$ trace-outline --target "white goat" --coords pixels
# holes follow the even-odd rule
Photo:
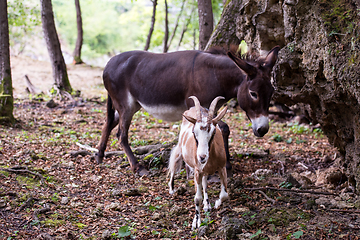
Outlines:
[[[194,200],[196,209],[194,219],[192,225],[192,229],[198,228],[201,224],[200,213],[200,203],[202,199],[201,191],[203,187],[204,201],[204,211],[210,211],[211,207],[209,201],[207,191],[207,176],[213,174],[218,170],[221,182],[221,190],[219,198],[215,203],[215,208],[219,207],[222,201],[228,198],[227,187],[226,156],[222,134],[220,129],[217,124],[223,117],[227,110],[227,106],[214,118],[213,118],[217,102],[224,97],[216,97],[212,102],[208,111],[200,105],[199,101],[195,96],[191,96],[195,103],[195,106],[184,112],[178,144],[172,150],[169,162],[169,175],[170,173],[169,190],[170,194],[174,194],[174,174],[181,169],[182,158],[186,164],[194,173],[194,178],[196,193]]]

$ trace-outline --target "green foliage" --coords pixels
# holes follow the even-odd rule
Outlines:
[[[26,45],[26,44],[30,42],[33,35],[40,33],[40,29],[41,21],[39,1],[31,0],[8,0],[8,14],[9,30],[10,44],[12,47],[17,46],[16,51],[17,54],[21,53]]]

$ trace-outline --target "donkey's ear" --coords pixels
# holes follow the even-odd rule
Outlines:
[[[250,78],[251,79],[255,77],[257,72],[257,69],[251,65],[247,63],[247,62],[235,56],[230,52],[227,53],[227,54],[232,61],[241,69],[247,73]]]
[[[277,46],[275,47],[269,51],[269,52],[265,59],[265,63],[264,66],[272,69],[276,62],[280,48],[281,47]]]
[[[190,122],[194,124],[198,121],[194,118],[190,116],[188,116],[184,114],[183,113],[183,117],[189,121]]]
[[[219,114],[213,119],[212,118],[212,123],[215,125],[223,118],[227,111],[228,107],[226,105]]]

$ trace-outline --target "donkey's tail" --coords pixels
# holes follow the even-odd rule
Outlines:
[[[119,122],[119,114],[114,108],[112,100],[110,96],[108,94],[107,105],[107,121],[109,122],[110,126],[110,132],[113,128],[117,127],[116,126]]]

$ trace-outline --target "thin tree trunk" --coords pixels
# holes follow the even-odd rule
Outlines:
[[[13,114],[13,95],[12,86],[11,71],[10,62],[9,39],[9,32],[7,12],[7,0],[0,0],[0,123],[5,124],[14,123],[15,121]]]
[[[167,0],[165,0],[165,29],[164,44],[163,51],[165,54],[168,50],[168,39],[169,35],[168,18],[168,9]]]
[[[149,49],[151,40],[151,37],[154,29],[155,21],[156,12],[157,0],[152,0],[153,6],[153,13],[151,21],[151,25],[147,38],[146,45],[144,49],[146,52]]]
[[[212,5],[211,0],[198,0],[198,5],[199,25],[199,50],[204,50],[209,40],[213,30],[213,18]]]
[[[190,24],[193,13],[195,9],[195,6],[193,5],[191,10],[189,18],[184,22],[181,34],[180,33],[180,37],[177,48],[175,49],[178,51],[182,42],[184,35],[188,28],[189,23]]]
[[[77,38],[74,53],[73,55],[74,59],[74,64],[79,64],[83,63],[83,62],[81,58],[81,50],[83,42],[83,35],[82,20],[80,4],[79,0],[75,0],[75,4],[77,20]]]
[[[181,8],[177,17],[175,25],[172,33],[170,37],[169,43],[168,44],[168,48],[170,48],[170,46],[174,37],[176,33],[176,32],[179,22],[181,16],[184,8],[184,4],[185,5],[187,1],[185,0],[183,0]]]
[[[60,44],[56,30],[51,0],[40,0],[41,4],[41,10],[42,26],[44,34],[44,38],[45,38],[52,66],[54,82],[55,87],[62,91],[66,91],[70,93],[73,92],[68,78],[66,66],[61,50]]]

